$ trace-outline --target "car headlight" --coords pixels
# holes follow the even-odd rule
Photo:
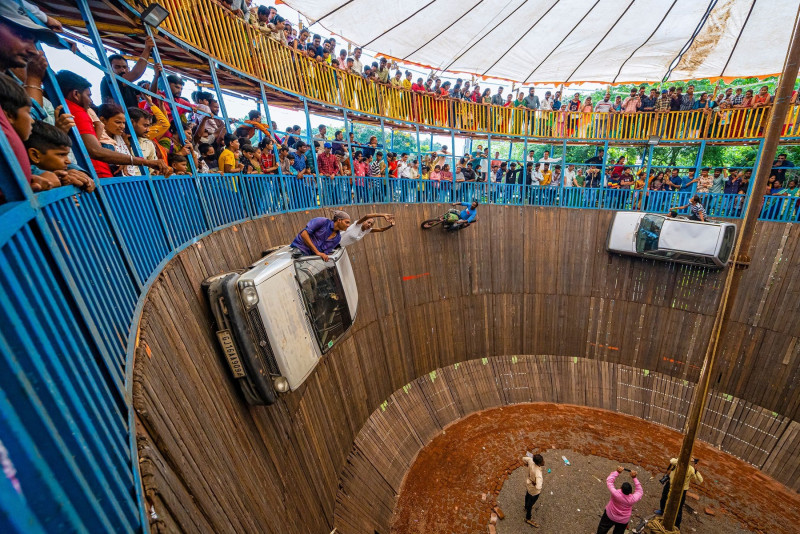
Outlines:
[[[245,308],[249,309],[256,305],[259,301],[258,293],[254,284],[252,281],[244,281],[239,283],[240,295],[245,307]]]
[[[281,376],[273,379],[274,389],[279,393],[285,393],[289,391],[289,385],[288,381],[285,377]]]

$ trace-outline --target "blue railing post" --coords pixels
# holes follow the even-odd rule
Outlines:
[[[522,180],[520,186],[520,190],[524,192],[527,180],[527,167],[528,143],[528,139],[526,136],[523,140],[523,160],[522,165],[523,163]],[[535,114],[535,111],[531,112]]]
[[[217,75],[215,62],[209,59],[209,67],[213,85],[219,101],[220,108],[225,124],[226,132],[231,133],[231,128],[232,124],[228,115],[227,110]],[[240,186],[240,190],[239,197],[241,206],[244,211],[251,219],[254,218],[254,212],[248,198],[248,190],[249,184],[245,182],[244,173],[238,172],[234,180],[238,179]],[[223,172],[224,168],[219,170]],[[170,95],[172,93],[167,90]]]
[[[561,175],[559,181],[559,205],[564,205],[564,177],[566,170],[566,158],[567,142],[565,137],[562,144],[561,167]]]
[[[113,71],[94,21],[92,13],[87,0],[78,0],[78,5],[83,18],[86,22],[86,27],[104,73],[109,81],[109,85],[115,99],[124,108],[124,103],[116,75]],[[161,224],[161,232],[171,250],[178,244],[173,241],[172,236],[168,229],[162,206],[155,189],[149,168],[145,167],[139,168],[147,177],[147,186]],[[130,137],[131,147],[135,156],[139,157],[143,156],[132,122],[126,108],[125,111],[125,118]]]
[[[752,185],[753,180],[751,176],[751,180],[748,181],[747,190],[745,194],[745,202],[741,209],[741,213],[745,212],[747,208],[747,205],[750,201],[751,197]],[[753,168],[753,172],[757,169],[760,162],[762,156],[764,144],[764,140],[762,138],[759,143],[754,165]]]
[[[308,99],[304,97],[303,103],[306,121],[307,134],[309,141],[309,149],[312,154],[312,161],[314,166],[313,171],[317,184],[318,200],[320,207],[324,202],[324,185],[320,175],[316,155],[315,145],[311,133],[312,128],[310,118],[308,103]]]
[[[278,182],[278,189],[281,193],[281,204],[285,210],[289,210],[288,195],[284,183],[284,176],[281,168],[279,154],[279,146],[277,142],[275,129],[273,127],[273,123],[272,121],[265,89],[264,87],[264,83],[259,83],[260,91],[264,107],[269,133],[273,147],[273,153],[278,169],[277,176],[279,177]]]
[[[203,190],[200,183],[196,166],[192,158],[188,158],[191,171],[194,178],[195,185],[200,205],[204,215],[208,229],[213,231],[214,225],[210,215],[209,210],[203,194]],[[166,97],[174,120],[179,121],[179,112],[175,101],[174,96],[170,90],[166,72],[162,70],[160,76],[160,82],[164,85]],[[147,35],[153,39],[154,45],[152,53],[155,62],[161,64],[160,52],[152,29],[149,25],[144,24]],[[182,128],[176,128],[176,132],[180,141],[183,143],[187,142]],[[221,101],[220,105],[224,105]]]
[[[454,130],[451,129],[450,133],[451,135],[451,157],[452,161],[451,172],[451,196],[450,200],[455,202],[456,192],[456,174],[457,165],[455,151],[455,137]]]
[[[381,144],[386,170],[382,178],[385,184],[383,188],[383,198],[382,202],[388,202],[389,189],[388,168],[388,152],[386,144],[385,131],[385,123],[382,115],[380,119],[381,135]]]
[[[347,186],[349,200],[346,204],[353,202],[355,197],[356,204],[358,199],[354,196],[353,184],[355,180],[355,174],[353,146],[350,140],[350,131],[355,135],[354,129],[351,122],[349,128],[348,125],[349,120],[347,110],[346,108],[342,108],[344,123],[344,130],[347,136],[348,152],[350,163],[351,172]]]

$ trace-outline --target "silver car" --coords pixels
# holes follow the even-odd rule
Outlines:
[[[214,329],[233,378],[238,381],[248,404],[273,404],[280,393],[296,390],[309,376],[324,353],[330,350],[349,330],[355,319],[358,302],[358,293],[352,268],[346,249],[338,248],[329,255],[330,261],[326,262],[316,256],[293,257],[289,246],[284,246],[266,255],[245,270],[217,275],[204,280],[203,285],[214,321]]]
[[[727,265],[735,243],[737,229],[735,224],[723,222],[705,222],[690,220],[683,217],[671,218],[663,215],[638,212],[616,212],[609,228],[606,247],[609,252],[713,268],[723,268]]]

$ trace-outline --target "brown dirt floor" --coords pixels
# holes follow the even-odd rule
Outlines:
[[[457,534],[486,533],[491,513],[506,480],[519,466],[526,451],[545,453],[552,449],[561,449],[582,455],[609,459],[590,475],[588,464],[580,469],[557,471],[572,474],[563,487],[572,492],[563,499],[585,502],[590,509],[575,505],[575,514],[553,514],[549,528],[529,529],[538,532],[594,532],[607,496],[604,480],[611,465],[637,466],[648,473],[644,505],[636,510],[641,514],[649,514],[655,507],[647,503],[657,502],[661,486],[648,478],[662,472],[670,458],[678,454],[682,435],[672,430],[631,416],[593,408],[547,403],[531,403],[490,409],[469,416],[450,425],[421,450],[405,478],[396,505],[390,532],[398,534]],[[705,481],[692,489],[701,496],[699,503],[688,498],[686,502],[700,513],[696,516],[685,512],[683,532],[720,532],[797,533],[800,522],[800,496],[748,464],[699,441],[694,452]],[[587,516],[586,524],[576,522],[577,507]],[[704,506],[713,506],[717,515],[713,518],[703,512]],[[540,499],[539,508],[545,508],[547,494]],[[556,484],[550,473],[544,484]],[[553,459],[548,466],[552,469],[559,464]],[[588,486],[601,488],[587,493]],[[520,500],[516,507],[522,511]]]

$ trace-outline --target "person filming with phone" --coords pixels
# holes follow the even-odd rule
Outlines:
[[[679,528],[682,520],[682,513],[688,488],[693,481],[700,485],[703,482],[703,478],[696,467],[699,460],[694,458],[691,465],[689,465],[684,483],[683,483],[681,500],[675,524],[675,527]],[[659,481],[664,485],[660,501],[660,508],[654,512],[657,515],[662,515],[669,493],[671,485],[674,483],[674,476],[678,461],[678,458],[672,458],[666,474]]]

